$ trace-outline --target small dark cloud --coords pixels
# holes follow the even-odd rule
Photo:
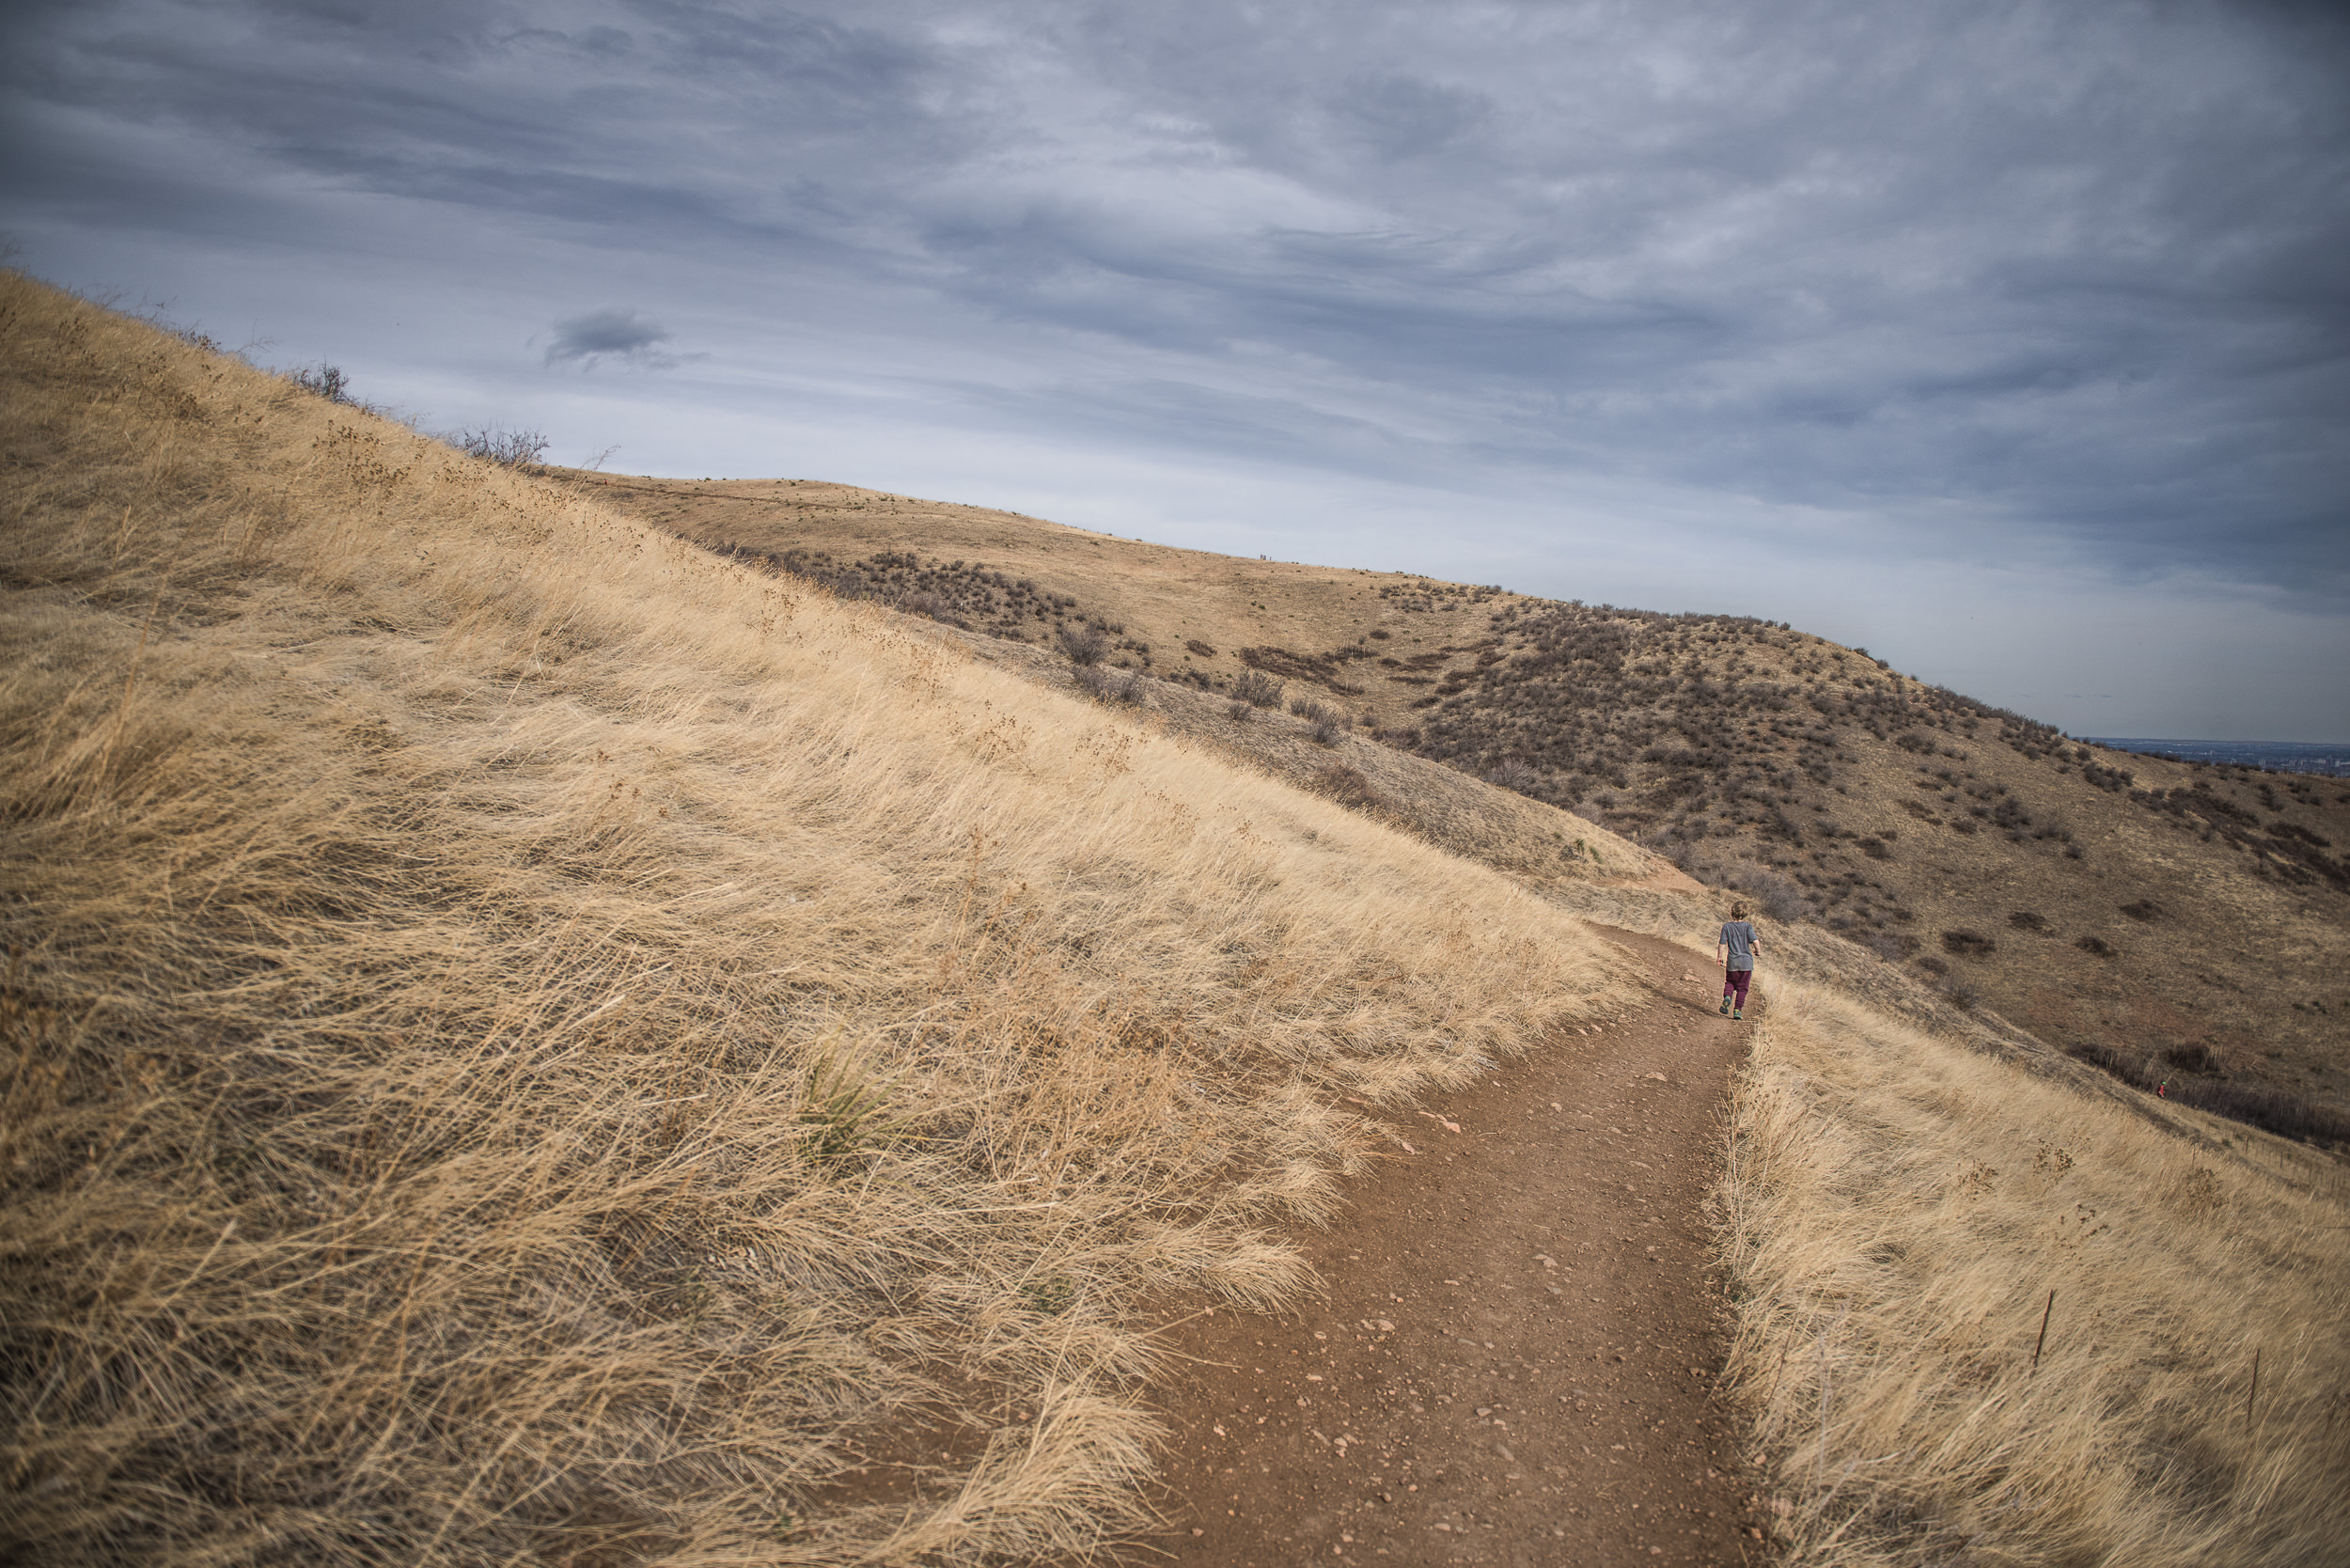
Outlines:
[[[659,345],[668,341],[672,335],[652,319],[634,310],[616,306],[593,310],[554,323],[555,338],[545,351],[544,363],[550,367],[572,362],[588,369],[603,358],[616,358],[650,368],[671,368],[678,362],[676,356],[661,352]]]

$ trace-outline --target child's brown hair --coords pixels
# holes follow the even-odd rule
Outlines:
[[[1730,912],[1731,920],[1743,920],[1747,918],[1749,913],[1748,908],[1743,902],[1733,902]]]

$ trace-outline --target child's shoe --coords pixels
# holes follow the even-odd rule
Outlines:
[[[1718,1010],[1719,1014],[1727,1015],[1731,1011],[1731,1003],[1728,997],[1724,997]]]
[[[1743,1021],[1743,1007],[1732,1011],[1731,1014],[1733,1020]]]

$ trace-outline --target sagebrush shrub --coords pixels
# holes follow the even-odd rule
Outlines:
[[[1538,770],[1519,759],[1511,759],[1498,763],[1485,774],[1485,781],[1520,793],[1529,792],[1542,784],[1542,775]]]
[[[1283,683],[1254,668],[1243,670],[1234,680],[1230,690],[1234,698],[1253,707],[1274,710],[1280,708],[1285,689]]]
[[[1108,651],[1107,640],[1101,629],[1089,623],[1081,623],[1074,626],[1063,626],[1056,633],[1056,642],[1061,652],[1073,664],[1080,666],[1097,666]]]
[[[1095,665],[1082,665],[1073,671],[1073,680],[1079,689],[1098,700],[1119,704],[1140,705],[1143,697],[1142,677],[1138,672],[1120,672]]]
[[[495,427],[480,429],[462,429],[449,439],[449,444],[470,456],[508,467],[524,467],[538,463],[550,443],[545,436],[534,430],[509,431]]]
[[[305,367],[295,369],[287,378],[296,386],[338,404],[357,406],[357,400],[351,395],[349,383],[344,371],[337,366],[322,362],[315,367]]]

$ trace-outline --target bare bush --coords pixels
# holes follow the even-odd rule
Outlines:
[[[1089,622],[1062,626],[1056,634],[1056,643],[1059,650],[1074,666],[1097,666],[1109,651],[1108,640],[1101,628]]]
[[[1543,784],[1543,774],[1521,760],[1508,759],[1496,764],[1484,775],[1485,782],[1521,793],[1531,793]]]
[[[450,444],[470,456],[507,467],[523,467],[538,464],[549,444],[548,439],[534,430],[508,430],[492,427],[479,429],[462,429],[450,438]]]
[[[1235,677],[1229,690],[1232,697],[1256,708],[1277,710],[1280,707],[1285,690],[1283,683],[1260,670],[1248,667]]]
[[[1079,689],[1097,700],[1121,705],[1139,705],[1144,698],[1143,677],[1138,672],[1121,672],[1095,665],[1078,666],[1073,670],[1073,681]]]
[[[363,406],[351,393],[349,381],[340,367],[322,362],[316,366],[297,368],[286,378],[299,388],[335,403],[349,406]]]

